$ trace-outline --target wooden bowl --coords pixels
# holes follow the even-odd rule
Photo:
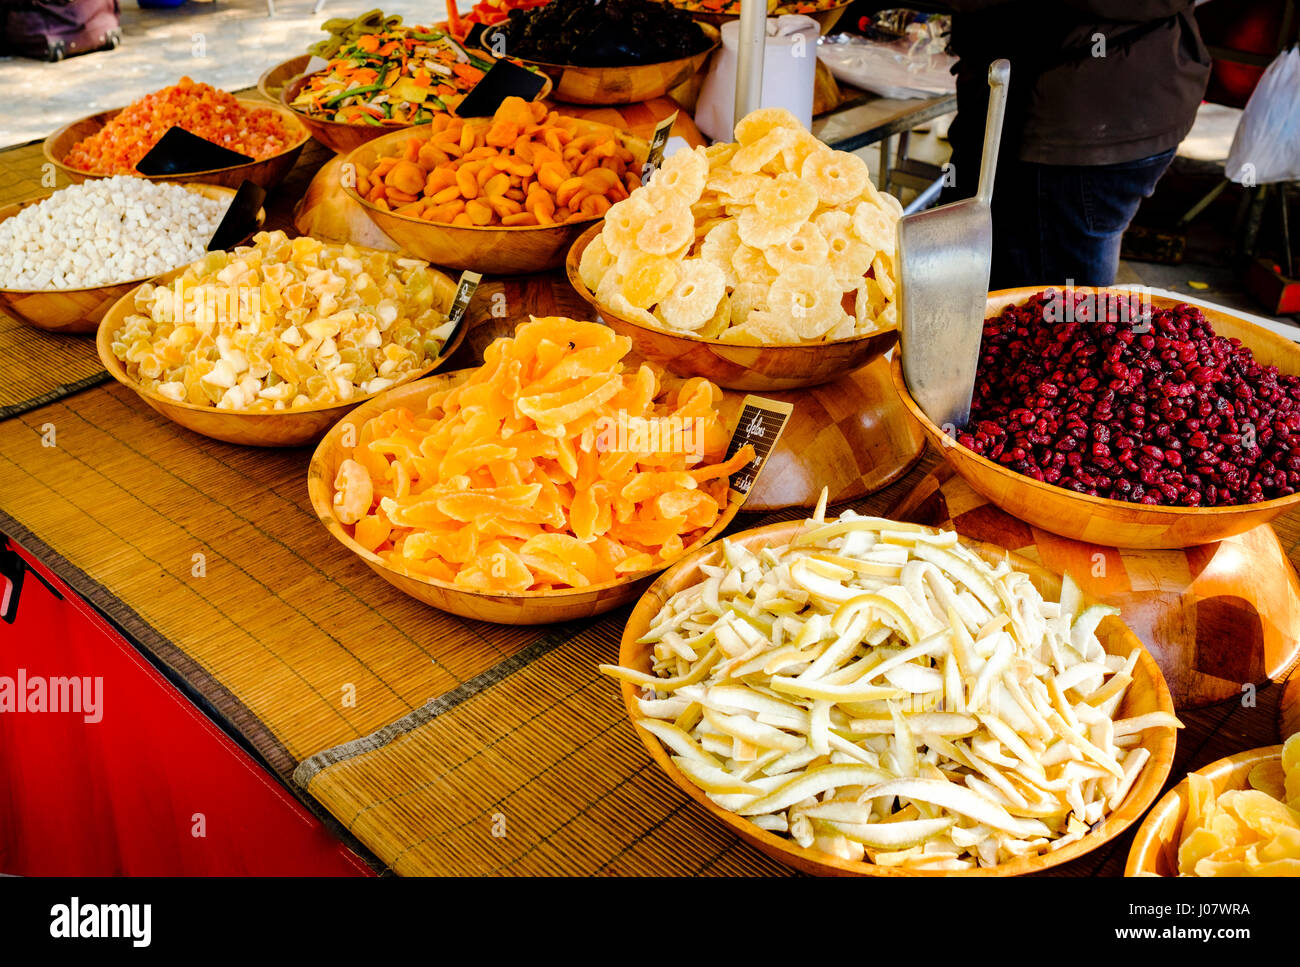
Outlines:
[[[1189,781],[1185,779],[1162,797],[1140,826],[1130,849],[1125,869],[1125,876],[1152,874],[1168,877],[1178,876],[1178,851],[1182,841],[1182,828],[1188,811]],[[1195,772],[1210,779],[1215,795],[1226,791],[1249,789],[1248,775],[1257,764],[1281,758],[1282,745],[1276,745],[1249,750],[1216,761]]]
[[[33,327],[62,334],[94,333],[105,314],[121,297],[149,279],[145,277],[114,284],[70,289],[38,290],[0,289],[0,310]],[[185,189],[208,198],[234,200],[235,189],[210,184],[184,184]],[[0,207],[0,223],[24,209],[48,198],[55,192],[51,191],[24,201]],[[256,228],[260,229],[265,220],[265,209],[259,209],[256,219]]]
[[[305,74],[292,79],[285,84],[278,99],[281,105],[295,116],[310,132],[312,137],[331,150],[339,154],[347,154],[364,144],[393,132],[406,132],[419,125],[409,124],[385,124],[381,126],[334,121],[315,117],[291,106],[292,101],[314,74]],[[552,81],[546,76],[544,86],[537,99],[545,98],[551,93]]]
[[[820,343],[764,346],[743,345],[654,328],[624,317],[599,304],[579,276],[578,268],[583,251],[601,230],[601,223],[588,228],[574,243],[565,262],[569,280],[578,293],[590,303],[607,325],[632,339],[636,353],[679,376],[703,376],[724,388],[751,391],[776,391],[796,389],[831,382],[866,365],[893,348],[898,332],[893,329]]]
[[[720,807],[676,768],[658,739],[638,725],[637,732],[648,751],[673,782],[695,802],[747,842],[777,860],[807,873],[826,875],[909,876],[1009,876],[1036,872],[1074,860],[1115,838],[1144,813],[1157,796],[1170,771],[1175,748],[1175,731],[1168,727],[1144,731],[1142,744],[1152,754],[1124,801],[1081,839],[1043,856],[1025,856],[997,866],[966,871],[913,871],[839,859],[816,850],[802,848],[791,840],[761,829],[746,819]],[[649,589],[629,617],[620,644],[619,665],[651,674],[653,643],[638,644],[653,619],[673,594],[704,579],[699,565],[719,562],[721,558],[721,542],[693,552],[662,575]],[[1157,711],[1173,714],[1173,703],[1158,666],[1129,629],[1114,616],[1105,618],[1098,629],[1098,638],[1108,653],[1127,656],[1136,649],[1140,654],[1130,687],[1116,715],[1127,716]],[[1060,594],[1061,579],[1029,561],[991,544],[964,542],[991,563],[1005,560],[1028,575],[1040,592],[1054,599]],[[731,535],[729,540],[754,552],[765,546],[787,543],[804,528],[804,521],[789,521]],[[621,685],[626,710],[635,725],[640,716],[636,702],[639,688],[628,682]]]
[[[172,175],[140,176],[152,181],[180,181],[220,185],[237,189],[246,179],[268,190],[281,181],[293,167],[303,147],[310,138],[310,133],[294,114],[281,106],[253,99],[237,99],[244,108],[268,109],[279,113],[293,139],[289,147],[283,151],[266,159],[229,167]],[[119,108],[95,114],[60,128],[43,142],[42,149],[45,159],[73,183],[80,183],[88,179],[110,177],[108,174],[84,171],[69,166],[62,161],[76,143],[94,134],[123,109]]]
[[[805,14],[818,22],[821,35],[829,34],[853,0],[847,0],[828,9]],[[698,23],[710,25],[720,28],[725,23],[739,18],[739,14],[713,13],[690,10],[686,10]],[[774,12],[767,16],[780,16]]]
[[[316,441],[351,409],[381,394],[358,396],[346,402],[267,412],[232,411],[172,400],[146,388],[130,377],[111,349],[112,339],[127,317],[134,312],[135,289],[123,295],[109,310],[98,329],[97,348],[100,359],[111,376],[134,392],[158,413],[189,430],[229,443],[252,446],[286,447],[307,445]],[[463,340],[466,328],[462,319],[438,356],[424,368],[405,377],[401,386],[431,373],[455,352]],[[434,274],[440,303],[444,309],[450,306],[456,292],[456,282],[439,273]],[[160,285],[167,284],[184,271],[183,267],[158,277],[153,281]]]
[[[394,388],[360,405],[326,434],[313,454],[308,473],[308,488],[314,510],[331,534],[394,587],[437,609],[476,620],[513,625],[529,625],[576,620],[602,614],[638,597],[657,574],[649,572],[590,587],[543,591],[489,593],[467,589],[423,575],[408,574],[356,543],[334,514],[332,499],[334,478],[346,452],[340,441],[345,428],[359,428],[365,421],[393,407],[402,406],[418,413],[425,411],[429,395],[462,383],[474,371],[467,369],[442,374]],[[741,505],[731,502],[714,525],[674,559],[681,560],[714,539],[732,522]]]
[[[717,27],[701,23],[700,27],[709,41],[707,48],[691,56],[654,64],[637,64],[614,67],[597,67],[553,64],[521,58],[515,58],[521,62],[540,69],[550,78],[554,86],[552,97],[557,101],[586,105],[611,105],[637,103],[662,96],[697,73],[722,41]]]
[[[302,54],[267,69],[258,79],[257,90],[271,103],[280,103],[280,95],[286,85],[305,71],[312,58],[312,54]]]
[[[1300,506],[1300,493],[1259,503],[1217,507],[1170,507],[1140,504],[1085,495],[1031,479],[970,451],[945,434],[923,412],[908,392],[897,356],[892,371],[899,394],[930,440],[974,489],[1010,515],[1058,535],[1103,546],[1173,549],[1209,543],[1246,532]],[[1206,309],[1204,313],[1218,335],[1240,339],[1261,363],[1276,365],[1284,373],[1300,374],[1300,345],[1227,313]],[[990,318],[1009,306],[1019,304],[1047,287],[1037,286],[990,292],[986,313]],[[1154,296],[1150,300],[1156,308],[1177,306],[1180,300]],[[1094,291],[1076,286],[1078,292]]]
[[[433,222],[384,210],[365,200],[352,186],[345,190],[349,197],[361,205],[372,221],[404,251],[414,257],[453,269],[470,269],[494,275],[531,274],[557,268],[564,263],[566,253],[582,233],[600,219],[589,219],[550,226],[456,226]],[[356,148],[347,158],[348,163],[371,168],[377,159],[393,152],[388,148],[401,146],[414,132],[400,129]],[[648,144],[616,130],[620,143],[632,150],[640,163],[648,154]],[[592,122],[582,122],[579,130],[612,130],[607,126]]]
[[[1278,722],[1278,732],[1284,740],[1292,735],[1300,732],[1300,666],[1296,666],[1284,683],[1282,696],[1279,701],[1277,716]]]

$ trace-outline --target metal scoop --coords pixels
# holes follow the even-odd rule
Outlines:
[[[899,307],[901,366],[909,392],[932,422],[951,434],[968,422],[985,313],[992,258],[991,205],[1010,69],[1008,60],[997,60],[989,69],[990,94],[978,191],[974,197],[903,217],[898,223]]]

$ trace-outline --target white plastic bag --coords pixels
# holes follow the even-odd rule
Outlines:
[[[1294,46],[1279,55],[1267,68],[1249,99],[1237,128],[1225,167],[1228,179],[1248,187],[1274,182],[1300,180],[1300,49]]]
[[[848,34],[839,34],[820,38],[818,45],[818,56],[829,68],[836,79],[887,98],[902,99],[931,98],[955,91],[955,78],[950,71],[956,59],[927,43],[908,40],[891,43],[883,43]]]

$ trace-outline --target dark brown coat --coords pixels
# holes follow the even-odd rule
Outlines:
[[[1193,0],[953,0],[945,5],[954,9],[952,47],[958,58],[959,127],[982,128],[987,94],[987,67],[995,58],[1006,57],[1012,66],[1003,151],[1024,161],[1058,165],[1098,165],[1134,161],[1175,147],[1190,129],[1207,84],[1211,62],[1192,15]]]

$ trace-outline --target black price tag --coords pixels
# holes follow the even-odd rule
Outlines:
[[[466,270],[461,275],[457,289],[448,312],[449,320],[459,325],[464,316],[481,281],[481,274]]]
[[[180,127],[172,126],[136,165],[137,170],[142,174],[149,176],[184,174],[232,167],[250,163],[255,159],[221,146],[191,133]]]
[[[257,226],[256,216],[262,206],[266,196],[266,190],[246,179],[239,188],[207,246],[208,251],[224,250],[233,247],[253,232]]]
[[[654,172],[662,165],[665,148],[678,115],[677,111],[663,119],[656,127],[653,134],[646,162],[643,166],[641,180],[643,185],[648,183]]]
[[[507,97],[516,96],[526,101],[534,101],[545,85],[546,77],[528,70],[508,60],[497,60],[456,108],[456,114],[461,117],[491,117]]]
[[[752,462],[730,476],[730,491],[732,499],[743,502],[747,497],[754,483],[774,448],[793,410],[793,404],[750,394],[745,396],[736,428],[726,450],[725,459],[730,459],[746,444],[753,445],[756,456]]]

